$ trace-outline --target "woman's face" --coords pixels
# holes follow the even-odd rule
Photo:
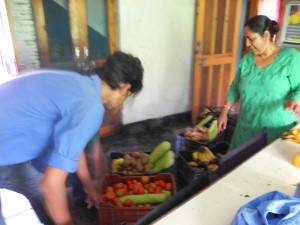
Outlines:
[[[267,48],[267,44],[266,37],[254,32],[250,30],[248,26],[247,26],[245,27],[244,28],[244,37],[246,41],[246,45],[254,55],[259,55],[263,53],[266,49]]]

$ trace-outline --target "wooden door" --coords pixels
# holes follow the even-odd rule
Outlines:
[[[227,92],[234,77],[238,52],[238,46],[240,30],[240,23],[242,14],[243,0],[197,0],[196,12],[196,19],[195,38],[193,91],[192,110],[192,123],[196,122],[199,112],[206,107],[215,107],[224,104]]]
[[[34,12],[41,63],[43,67],[51,67],[73,69],[83,73],[87,73],[95,67],[103,65],[109,55],[114,53],[118,47],[116,28],[116,0],[32,0],[32,4]],[[112,112],[106,110],[102,126],[100,130],[100,135],[105,136],[113,133],[118,129],[120,122],[120,115],[119,111]]]

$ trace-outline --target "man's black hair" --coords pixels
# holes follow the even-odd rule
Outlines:
[[[138,93],[142,89],[143,85],[142,81],[143,79],[143,68],[141,62],[138,58],[120,51],[116,51],[113,55],[109,56],[107,60],[103,66],[95,69],[95,73],[106,83],[113,89],[120,87],[120,83],[130,83],[131,85],[130,91],[134,94]]]

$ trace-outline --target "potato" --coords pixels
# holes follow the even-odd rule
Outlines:
[[[141,164],[142,163],[142,159],[141,158],[137,158],[136,160],[137,164],[140,163]]]
[[[145,168],[145,173],[152,173],[152,169],[148,168],[146,170]]]
[[[149,158],[149,154],[142,152],[141,154],[140,152],[140,157],[143,158]]]
[[[138,158],[140,158],[140,153],[138,152],[133,152],[132,151],[131,156],[137,159]]]
[[[130,159],[124,159],[124,161],[123,165],[126,167],[128,167],[130,164]]]
[[[186,128],[185,132],[184,133],[184,137],[190,137],[191,133],[195,130],[192,128]]]
[[[145,165],[148,163],[148,158],[145,157],[141,159],[142,164]]]
[[[132,157],[128,154],[125,154],[123,158],[126,159],[130,160],[131,158]]]
[[[193,132],[190,137],[191,140],[198,141],[209,141],[207,133],[195,132]]]
[[[208,132],[208,128],[204,126],[199,126],[201,127],[197,127],[193,130],[195,131],[203,133],[207,133]]]
[[[142,173],[143,171],[144,173],[144,167],[141,162],[138,162],[136,166],[136,169],[137,171]]]
[[[135,158],[131,158],[130,160],[130,164],[134,169],[136,166],[137,162]]]
[[[149,164],[149,163],[145,165],[145,169],[147,169],[145,170],[150,169],[152,172],[153,164]]]

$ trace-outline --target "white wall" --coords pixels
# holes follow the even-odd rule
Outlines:
[[[195,0],[118,0],[118,7],[119,39],[120,46],[120,50],[130,53],[140,58],[144,67],[144,88],[141,93],[136,96],[133,101],[129,100],[124,103],[122,114],[122,124],[128,124],[144,120],[158,118],[179,113],[191,111],[192,73],[194,29],[195,7]],[[34,24],[33,13],[31,7],[31,0],[10,0],[10,5],[12,13],[19,58],[21,65],[21,71],[40,67],[39,61],[36,36]]]
[[[191,111],[192,73],[194,29],[195,7],[195,0],[121,0],[119,3],[119,34],[120,50],[130,53],[140,58],[144,67],[144,88],[140,94],[138,94],[134,100],[130,100],[125,102],[122,113],[122,123],[127,124],[148,119],[157,118],[165,116],[184,112]]]

